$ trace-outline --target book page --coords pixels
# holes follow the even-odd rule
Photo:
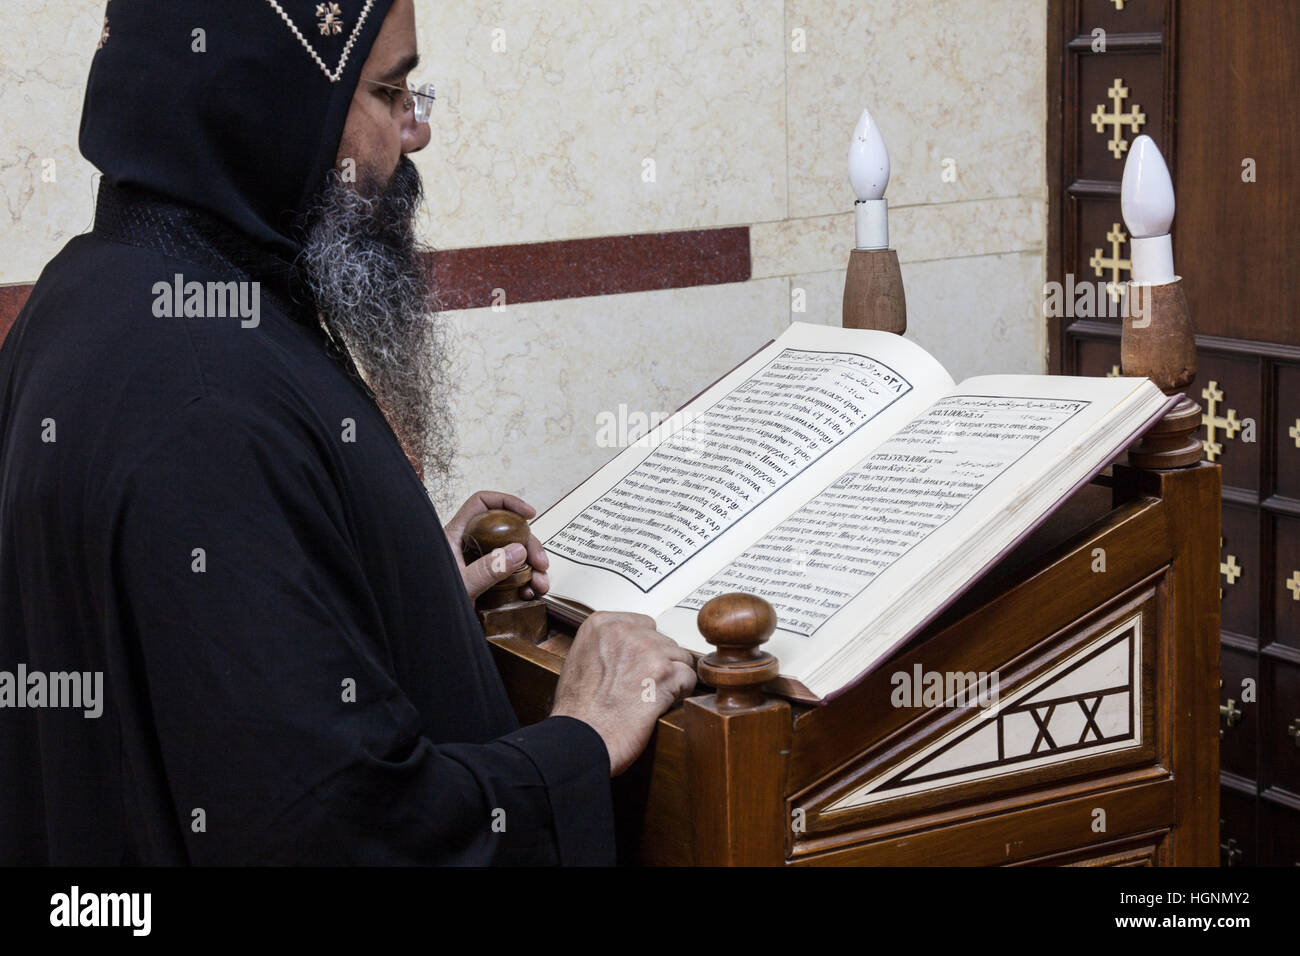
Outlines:
[[[1094,379],[1036,376],[993,376],[969,380],[941,398],[837,478],[659,619],[661,630],[695,650],[704,646],[693,623],[696,611],[711,597],[732,590],[761,594],[775,606],[780,627],[767,649],[780,659],[782,672],[804,681],[850,637],[867,631],[901,599],[917,608],[922,621],[928,592],[949,596],[956,584],[940,580],[968,540],[982,536],[989,541],[1013,540],[1022,529],[1005,515],[1034,494],[1046,500],[1063,495],[1077,480],[1078,467],[1061,469],[1060,464],[1080,457],[1094,434],[1138,391],[1139,379]],[[1109,460],[1110,450],[1093,451],[1097,470]],[[1054,469],[1063,472],[1061,481],[1044,481]],[[966,581],[979,568],[967,567]]]
[[[593,608],[656,613],[678,601],[808,496],[952,385],[947,373],[919,347],[891,334],[798,324],[716,384],[636,446],[629,448],[532,525],[551,557],[552,594]]]
[[[678,603],[684,609],[697,610],[712,597],[728,591],[748,591],[765,596],[775,606],[782,629],[809,639],[880,574],[956,517],[982,490],[1058,427],[1087,406],[1089,402],[976,396],[945,396],[757,542],[711,580]]]

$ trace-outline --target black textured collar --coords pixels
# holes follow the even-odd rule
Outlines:
[[[293,265],[275,253],[266,250],[226,224],[201,211],[137,187],[117,186],[100,179],[93,234],[112,241],[150,249],[225,273],[233,273],[240,279],[260,282],[262,295],[270,297],[273,305],[294,319],[312,327],[317,326],[316,310],[298,283]]]
[[[107,240],[150,249],[246,280],[260,282],[260,292],[275,308],[321,335],[327,350],[373,400],[374,394],[356,368],[349,353],[318,317],[318,313],[293,264],[277,254],[260,246],[234,228],[199,210],[138,187],[118,186],[100,179],[93,234]]]

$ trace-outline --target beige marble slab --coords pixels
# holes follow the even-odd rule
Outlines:
[[[850,207],[854,197],[847,182],[846,157],[850,135],[863,107],[872,110],[890,152],[892,174],[886,197],[897,206],[1019,196],[1045,198],[1045,0],[787,0],[786,31],[804,30],[807,50],[787,53],[790,216],[797,218],[836,214]],[[955,179],[944,181],[945,167],[955,170]]]
[[[741,224],[786,216],[785,65],[782,4],[773,0],[687,0],[501,4],[482,0],[454,4],[417,0],[417,18],[427,65],[419,71],[439,86],[430,145],[414,158],[425,177],[431,213],[426,234],[431,243],[447,248]]]

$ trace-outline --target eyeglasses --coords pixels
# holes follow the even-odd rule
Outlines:
[[[435,86],[431,83],[423,84],[417,87],[401,87],[372,80],[366,80],[370,84],[397,91],[404,94],[408,97],[403,104],[403,109],[410,109],[414,99],[415,117],[416,121],[422,123],[428,123],[432,112],[432,105],[435,101]]]

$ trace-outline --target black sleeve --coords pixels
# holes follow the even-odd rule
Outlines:
[[[376,598],[357,562],[339,496],[309,438],[254,409],[210,396],[194,400],[176,417],[167,439],[139,458],[118,511],[116,584],[130,617],[123,639],[136,645],[156,738],[154,748],[191,861],[198,863],[285,863],[608,864],[614,862],[608,752],[597,732],[580,720],[556,716],[484,744],[435,745],[422,735],[415,707],[396,683]]]

